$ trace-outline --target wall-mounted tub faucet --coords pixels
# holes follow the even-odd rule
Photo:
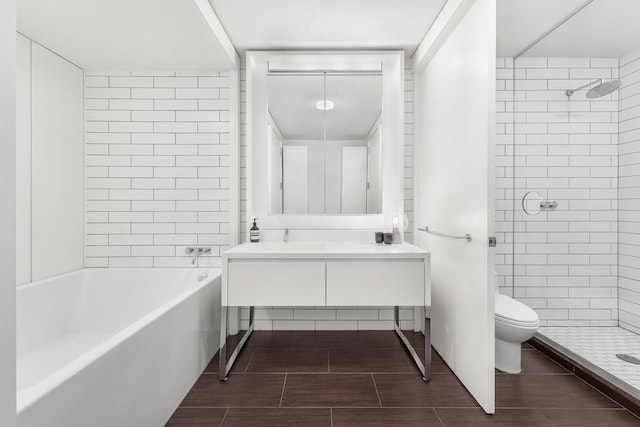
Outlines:
[[[211,247],[187,247],[184,252],[188,255],[194,255],[190,264],[195,265],[197,258],[201,255],[212,252],[211,251]]]

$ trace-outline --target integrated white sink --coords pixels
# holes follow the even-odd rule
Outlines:
[[[427,252],[422,249],[407,243],[390,245],[378,244],[372,242],[344,241],[328,242],[316,241],[268,242],[245,243],[235,247],[223,253],[223,257],[228,258],[312,258],[320,256],[327,257],[337,257],[348,256],[352,258],[378,258],[383,257],[416,258],[423,257]]]
[[[275,253],[284,252],[323,252],[327,250],[327,242],[290,242],[286,243],[282,242],[260,242],[256,243],[249,243],[242,245],[236,248],[252,253],[263,252]]]

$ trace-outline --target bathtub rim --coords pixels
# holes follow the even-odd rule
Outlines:
[[[211,285],[217,280],[221,280],[221,268],[209,267],[205,268],[197,268],[196,271],[204,271],[208,273],[208,278],[197,283],[192,289],[182,291],[172,298],[94,347],[79,358],[53,372],[42,380],[33,385],[16,392],[16,413],[18,414],[32,406],[42,397],[48,394],[76,374],[95,362],[115,347],[128,339],[179,304],[198,292],[206,286]],[[42,284],[71,275],[78,274],[88,270],[107,270],[99,268],[83,268],[39,281],[18,286],[17,289],[23,287],[29,287]],[[176,268],[146,268],[156,270],[164,269],[171,270]],[[135,269],[125,267],[116,269],[126,270]],[[181,270],[190,268],[177,268]]]
[[[16,291],[33,287],[45,284],[52,281],[64,278],[70,276],[79,275],[83,272],[89,270],[95,270],[92,268],[82,268],[47,278],[33,282],[26,283],[20,284],[16,286]]]

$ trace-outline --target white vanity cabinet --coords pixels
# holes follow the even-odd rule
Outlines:
[[[226,262],[227,280],[227,297],[227,306],[320,306],[325,305],[326,297],[325,274],[325,262],[267,260],[259,261],[250,260],[242,261]]]
[[[223,253],[222,284],[222,316],[220,378],[224,379],[237,355],[253,330],[253,306],[395,306],[395,330],[411,351],[425,378],[429,378],[430,352],[425,350],[426,364],[422,366],[418,358],[399,328],[398,307],[403,306],[429,307],[431,303],[430,292],[430,253],[410,244],[386,245],[364,242],[263,242],[242,244]],[[228,306],[250,306],[250,328],[225,366],[223,349],[226,343],[226,318]],[[426,347],[430,348],[429,331],[430,324],[427,318],[425,324]]]
[[[230,306],[430,306],[429,253],[410,244],[393,245],[353,242],[317,243],[300,242],[284,243],[267,242],[263,243],[245,243],[225,252],[223,256],[222,305]]]
[[[428,266],[424,257],[412,260],[392,259],[373,261],[356,260],[330,261],[326,263],[326,306],[420,306],[425,305],[425,270]]]
[[[227,306],[407,306],[422,305],[425,300],[425,274],[426,265],[423,258],[411,260],[392,260],[368,261],[353,259],[322,261],[310,261],[296,260],[232,261],[226,263],[227,283]]]

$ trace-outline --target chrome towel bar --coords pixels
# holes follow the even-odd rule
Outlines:
[[[430,234],[456,239],[464,239],[469,242],[472,240],[472,236],[468,233],[463,236],[452,235],[450,234],[438,232],[430,230],[428,226],[425,226],[425,228],[418,228],[418,230],[426,232]]]

